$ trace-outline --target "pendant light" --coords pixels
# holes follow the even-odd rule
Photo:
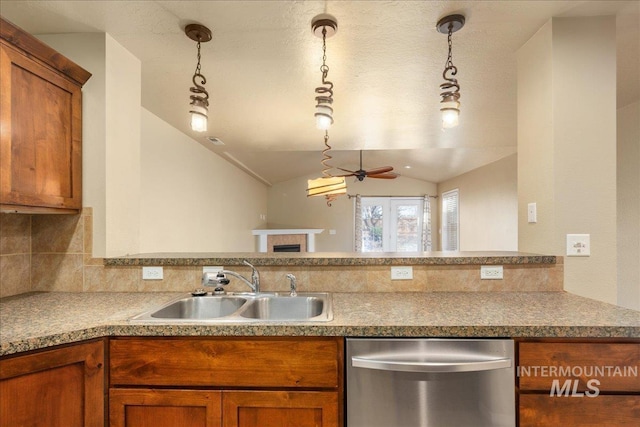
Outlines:
[[[324,142],[325,148],[322,153],[323,157],[321,164],[323,165],[322,176],[319,178],[308,180],[307,191],[307,197],[320,196],[325,196],[328,207],[339,195],[346,194],[347,190],[346,181],[345,177],[336,177],[330,174],[332,167],[327,163],[332,158],[327,152],[332,148],[328,143],[329,138],[328,131],[325,131]]]
[[[316,120],[317,129],[328,130],[333,123],[333,83],[327,80],[329,68],[326,62],[326,39],[333,36],[337,31],[337,21],[333,16],[326,14],[319,14],[312,21],[312,30],[315,36],[322,38],[322,64],[320,68],[322,75],[322,85],[315,89],[316,95],[316,110],[314,115]]]
[[[185,27],[185,33],[191,39],[197,42],[197,63],[192,80],[194,86],[190,88],[191,95],[190,100],[191,129],[197,132],[203,132],[207,131],[208,123],[208,109],[209,103],[208,101],[209,95],[204,86],[206,82],[205,76],[201,74],[201,66],[200,62],[201,58],[201,43],[207,42],[212,39],[212,33],[207,27],[197,24],[190,24]]]
[[[345,178],[332,176],[330,172],[333,167],[328,162],[333,158],[328,154],[332,147],[328,144],[329,138],[328,128],[333,124],[333,83],[327,80],[329,69],[326,63],[326,39],[334,35],[337,31],[337,20],[333,16],[326,14],[320,14],[312,19],[312,30],[315,36],[322,38],[322,65],[320,69],[322,76],[322,85],[315,89],[316,97],[315,96],[316,106],[315,111],[316,127],[325,131],[324,140],[323,158],[321,162],[323,168],[321,177],[316,179],[308,180],[307,191],[307,197],[324,196],[328,206],[341,194],[346,194],[347,190]]]
[[[456,78],[457,72],[457,67],[454,66],[452,60],[452,34],[462,28],[465,23],[465,16],[457,14],[455,15],[449,15],[439,20],[436,27],[439,32],[448,35],[448,55],[443,74],[445,82],[439,85],[442,91],[441,96],[440,108],[442,115],[442,127],[445,129],[454,127],[458,125],[460,109],[459,94],[460,86]]]

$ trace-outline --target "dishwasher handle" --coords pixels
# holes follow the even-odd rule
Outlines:
[[[355,356],[351,358],[353,367],[386,371],[428,373],[445,373],[486,371],[512,367],[512,359],[508,358],[486,359],[454,361],[438,362],[401,360],[399,359],[376,359],[369,357],[359,357]]]

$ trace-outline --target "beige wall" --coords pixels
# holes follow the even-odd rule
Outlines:
[[[519,206],[519,250],[559,255],[565,254],[565,236],[569,233],[591,234],[591,257],[568,257],[565,262],[565,289],[573,293],[612,303],[617,302],[616,259],[616,48],[615,17],[590,17],[586,18],[555,18],[544,26],[518,53],[518,184]],[[538,224],[527,224],[526,204],[535,201],[538,207]]]
[[[140,188],[140,115],[141,93],[141,65],[139,60],[107,34],[83,33],[39,35],[40,39],[91,72],[92,76],[83,88],[83,205],[94,207],[96,221],[94,247],[97,256],[113,256],[139,252]]]
[[[254,251],[255,245],[251,230],[263,226],[260,215],[267,213],[267,187],[143,108],[142,110],[140,244],[140,252],[192,252],[196,251],[215,252]]]
[[[518,233],[517,165],[517,156],[513,155],[505,158],[438,184],[438,195],[454,189],[459,189],[460,237],[460,251],[466,251],[517,251]]]
[[[517,180],[518,190],[518,250],[536,253],[561,253],[561,236],[556,236],[555,199],[555,182],[553,154],[554,150],[553,127],[553,111],[551,104],[553,97],[552,48],[552,21],[548,21],[517,53],[517,71],[518,75],[517,102],[518,123],[517,130],[518,148]],[[527,203],[537,203],[538,222],[532,225],[527,222]]]
[[[273,185],[268,192],[268,220],[270,224],[301,228],[321,228],[326,231],[316,236],[316,251],[321,252],[349,252],[354,250],[354,201],[342,195],[329,208],[323,197],[306,198],[307,179],[317,178],[317,174],[291,180]],[[428,182],[401,176],[394,180],[368,179],[358,183],[352,178],[347,179],[348,193],[354,195],[410,196],[437,195],[437,188],[435,184]],[[432,235],[434,240],[434,250],[438,242],[436,230],[438,221],[437,203],[432,199]],[[331,229],[337,232],[333,235],[328,234]]]
[[[141,102],[141,64],[139,60],[107,34],[106,39],[106,104],[107,108],[106,123],[105,175],[106,193],[106,257],[140,252],[140,191],[141,171],[140,160],[141,116],[140,108]]]
[[[625,107],[618,109],[617,124],[617,138],[618,142],[617,161],[617,223],[618,239],[617,254],[618,290],[617,303],[625,307],[640,310],[640,102],[636,102]]]

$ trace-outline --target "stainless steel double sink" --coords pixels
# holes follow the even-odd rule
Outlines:
[[[268,293],[257,294],[236,294],[193,296],[184,296],[132,318],[132,322],[172,322],[192,323],[255,322],[308,321],[317,322],[330,321],[333,317],[331,296],[327,293],[298,293],[295,297],[288,294]]]

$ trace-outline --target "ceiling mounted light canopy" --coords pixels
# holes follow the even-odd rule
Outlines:
[[[201,66],[200,62],[201,56],[200,49],[202,43],[212,40],[212,32],[206,27],[199,24],[190,24],[185,27],[185,34],[191,39],[197,42],[197,63],[192,80],[194,86],[190,88],[190,101],[191,129],[197,132],[205,132],[207,128],[209,102],[208,101],[209,95],[204,86],[206,83],[206,79],[201,73]]]
[[[459,111],[460,104],[459,100],[460,96],[460,86],[455,77],[457,74],[457,67],[454,66],[452,60],[452,34],[462,28],[465,23],[465,18],[463,15],[456,14],[446,16],[439,20],[436,27],[439,32],[448,35],[448,55],[443,73],[444,83],[439,85],[442,91],[441,95],[440,108],[442,115],[442,127],[446,129],[454,127],[458,125]]]
[[[326,130],[333,124],[333,83],[327,80],[329,68],[326,64],[326,39],[333,36],[337,31],[337,20],[332,16],[328,14],[319,14],[312,21],[312,30],[315,36],[322,38],[322,51],[323,51],[321,71],[322,75],[322,85],[315,89],[316,97],[316,104],[315,115],[317,129]]]

